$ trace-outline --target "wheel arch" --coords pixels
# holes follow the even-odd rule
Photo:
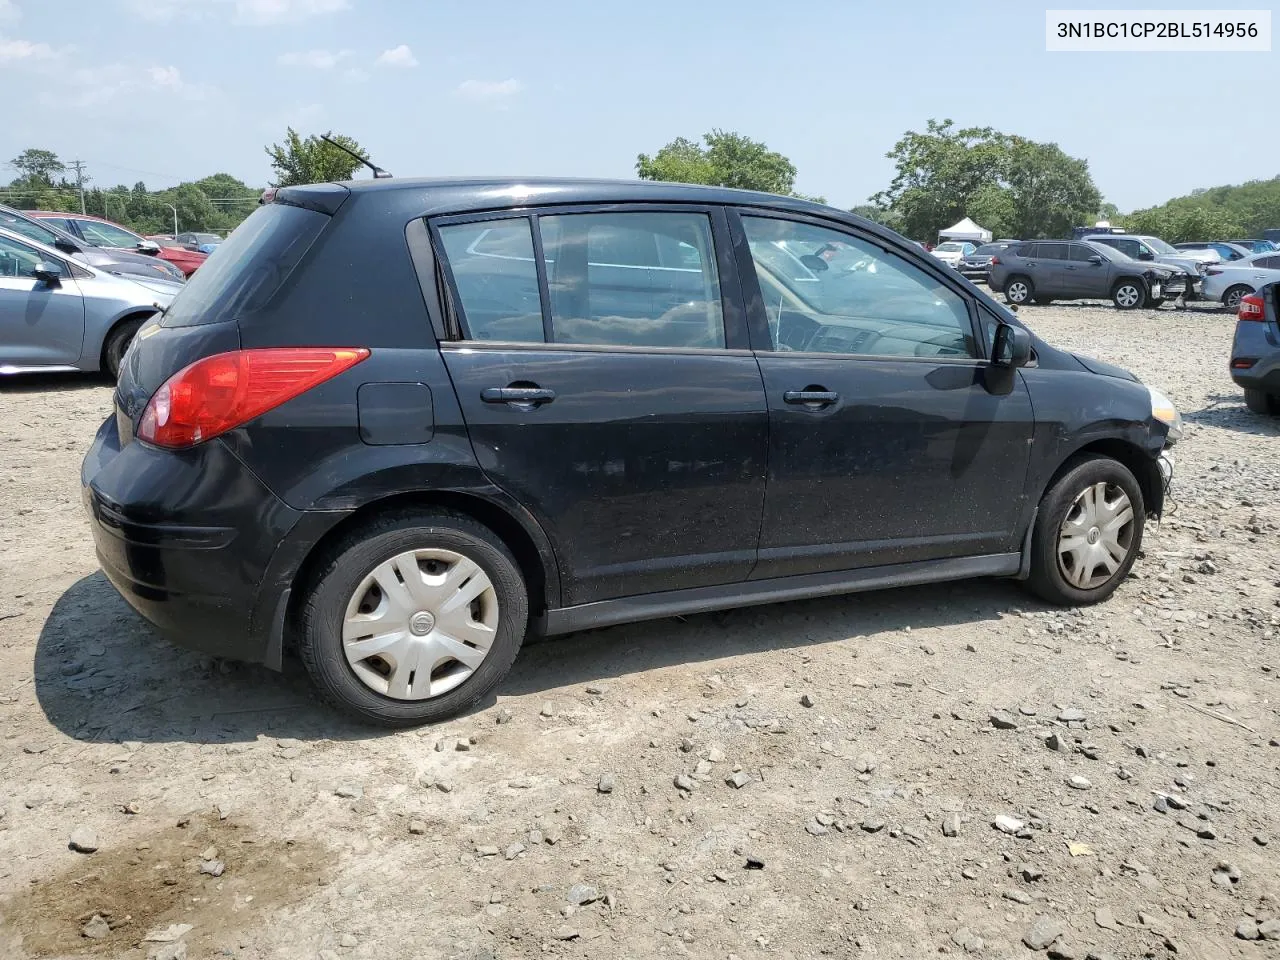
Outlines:
[[[124,312],[103,327],[100,334],[95,338],[95,342],[86,344],[86,356],[95,358],[98,365],[98,370],[105,370],[105,352],[106,346],[112,334],[124,324],[134,322],[143,323],[157,314],[157,310],[150,308],[133,308]]]

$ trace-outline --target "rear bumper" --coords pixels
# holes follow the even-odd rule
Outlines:
[[[279,666],[285,599],[293,577],[312,545],[336,518],[330,514],[302,514],[281,502],[217,440],[183,452],[162,451],[135,440],[121,448],[114,416],[103,423],[82,466],[82,495],[102,570],[124,599],[174,643],[212,655]]]

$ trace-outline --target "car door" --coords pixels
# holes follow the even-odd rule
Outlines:
[[[85,318],[83,298],[69,264],[42,251],[7,237],[0,236],[0,366],[67,366],[79,362],[83,342]],[[56,268],[61,273],[56,283],[36,279],[33,272],[40,263]]]
[[[1071,287],[1072,276],[1068,273],[1068,244],[1064,242],[1042,241],[1037,244],[1038,250],[1038,271],[1035,276],[1037,295],[1072,298],[1079,296]]]
[[[741,209],[732,219],[751,328],[769,405],[769,468],[757,579],[917,561],[1001,553],[1017,549],[1017,530],[1033,425],[1032,408],[1021,377],[988,380],[985,340],[975,335],[974,303],[942,269],[847,226],[787,215]],[[820,295],[795,281],[769,252],[781,245],[837,241],[855,246],[865,255],[857,269],[822,272]]]
[[[1084,243],[1069,243],[1068,259],[1064,265],[1068,288],[1073,291],[1075,296],[1092,299],[1108,297],[1110,288],[1110,261]]]
[[[704,207],[610,207],[606,210],[581,207],[481,220],[458,218],[432,221],[434,241],[446,260],[448,288],[456,311],[456,338],[441,345],[479,462],[491,480],[529,509],[549,535],[560,566],[562,594],[567,605],[655,592],[745,581],[755,563],[763,505],[769,422],[761,375],[751,352],[722,210]]]

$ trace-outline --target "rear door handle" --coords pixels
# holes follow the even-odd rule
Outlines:
[[[802,390],[798,391],[786,391],[783,395],[784,402],[792,404],[809,404],[826,405],[836,402],[839,398],[838,393],[833,391],[819,390]]]
[[[533,387],[505,387],[501,388],[487,388],[482,391],[481,396],[482,400],[487,403],[532,404],[549,403],[555,399],[555,392],[549,389]]]

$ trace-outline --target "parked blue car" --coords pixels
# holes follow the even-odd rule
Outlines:
[[[1280,284],[1273,282],[1240,299],[1230,361],[1230,373],[1233,381],[1243,389],[1247,407],[1255,413],[1280,414],[1280,327],[1277,323],[1277,296]]]

